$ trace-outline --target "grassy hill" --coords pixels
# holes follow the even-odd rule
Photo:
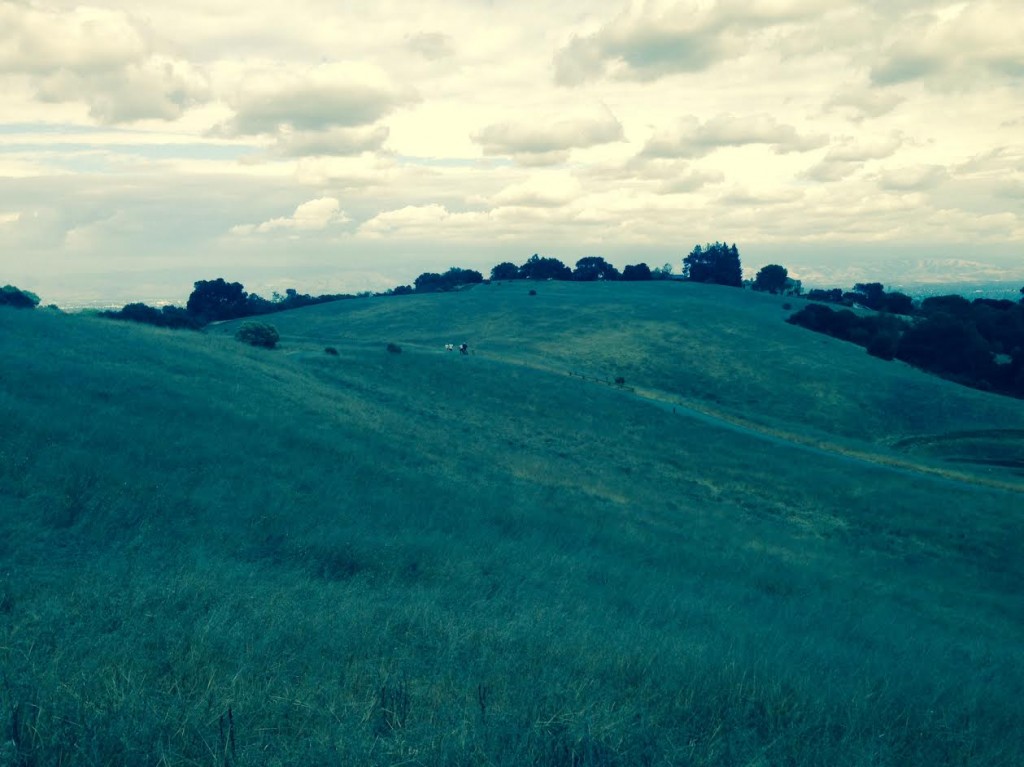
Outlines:
[[[339,302],[271,316],[283,339],[273,352],[233,341],[235,322],[188,334],[45,312],[0,312],[0,757],[0,764],[408,764],[449,765],[1017,764],[1024,762],[1020,513],[1024,491],[1019,465],[1024,403],[965,389],[786,324],[781,299],[728,289],[665,283],[594,285],[505,283],[452,293]],[[445,353],[442,345],[466,341],[474,354]],[[623,377],[624,388],[593,382]]]

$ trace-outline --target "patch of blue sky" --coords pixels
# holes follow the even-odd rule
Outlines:
[[[59,155],[66,156],[69,163],[77,153],[101,153],[108,156],[138,157],[155,160],[180,159],[236,161],[260,150],[257,146],[198,143],[122,144],[74,142],[45,143],[33,142],[0,143],[0,153],[13,153]]]
[[[32,135],[45,134],[49,135],[56,134],[108,133],[110,129],[97,126],[62,123],[0,123],[0,135],[14,135],[21,134]],[[129,131],[117,131],[121,132],[131,132]]]

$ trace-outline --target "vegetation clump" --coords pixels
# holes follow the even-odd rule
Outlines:
[[[783,266],[775,264],[770,264],[761,268],[757,274],[751,288],[756,291],[762,291],[774,294],[780,293],[785,289],[788,278],[788,270]]]
[[[730,246],[718,241],[701,247],[698,243],[683,262],[684,277],[690,281],[716,284],[734,287],[742,287],[742,268],[739,253],[735,243]]]
[[[0,288],[0,306],[9,306],[15,308],[26,308],[31,309],[36,307],[40,303],[40,298],[35,294],[29,291],[22,290],[14,286],[8,284]]]
[[[972,387],[1024,398],[1024,304],[1012,301],[980,298],[972,301],[957,295],[927,297],[916,310],[909,298],[899,293],[886,293],[880,283],[856,285],[854,292],[842,294],[838,289],[827,291],[827,297],[875,309],[877,314],[859,315],[848,309],[834,310],[818,303],[810,304],[789,318],[790,323],[864,346],[869,354],[887,360],[898,359],[914,366]],[[897,316],[905,313],[911,318]]]
[[[112,319],[137,322],[162,327],[174,329],[190,329],[197,330],[203,326],[199,318],[180,307],[170,305],[159,308],[139,302],[126,304],[121,310],[101,311],[100,316]]]
[[[251,321],[243,323],[235,335],[236,339],[247,344],[254,346],[272,349],[276,346],[279,340],[279,334],[275,327],[269,324],[260,322]]]
[[[399,345],[392,342],[389,342],[386,347],[387,352],[394,354],[398,354],[402,353],[402,349]]]

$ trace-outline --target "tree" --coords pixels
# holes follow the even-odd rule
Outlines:
[[[429,272],[421,273],[414,281],[414,287],[417,292],[433,292],[441,289],[442,279],[440,273]]]
[[[809,291],[806,296],[808,300],[829,303],[841,303],[843,294],[842,290],[838,288],[827,289],[815,288]]]
[[[729,246],[724,243],[715,242],[702,247],[698,244],[683,261],[683,273],[685,278],[691,281],[738,287],[742,287],[742,269],[738,250],[735,244]]]
[[[627,265],[623,270],[621,278],[624,281],[647,281],[652,280],[652,272],[645,262],[635,265]]]
[[[885,295],[882,303],[881,310],[893,314],[906,315],[910,315],[914,313],[913,299],[908,295],[901,292],[890,292]]]
[[[884,287],[883,283],[873,282],[871,283],[858,283],[854,285],[854,293],[861,297],[855,300],[868,308],[881,311],[885,295]]]
[[[975,385],[988,381],[994,371],[994,359],[988,344],[971,321],[965,321],[950,314],[940,313],[918,322],[904,333],[895,356],[911,364],[941,374],[967,379]]]
[[[593,256],[581,258],[577,261],[573,275],[573,279],[577,281],[585,281],[614,280],[619,278],[619,272],[614,266],[606,262],[603,257]]]
[[[478,271],[456,267],[452,267],[443,274],[427,272],[420,275],[414,282],[417,292],[431,292],[451,290],[462,285],[480,283],[483,279],[482,274]]]
[[[572,270],[558,259],[540,256],[535,254],[519,267],[520,276],[525,279],[542,280],[552,279],[559,280],[572,280]]]
[[[181,307],[173,306],[165,306],[159,309],[140,302],[126,304],[122,309],[115,311],[106,311],[100,312],[100,316],[107,318],[149,324],[160,327],[173,328],[199,329],[202,323],[194,316]]]
[[[673,267],[671,263],[666,263],[661,267],[657,267],[651,271],[651,279],[658,280],[664,280],[671,279],[673,272]]]
[[[222,277],[215,280],[205,281],[201,280],[194,283],[194,289],[189,298],[186,307],[188,312],[205,323],[242,317],[248,314],[247,294],[242,284],[237,282],[227,283]]]
[[[15,308],[26,308],[31,309],[36,307],[40,303],[40,298],[35,294],[29,291],[22,290],[11,285],[4,285],[0,290],[0,306],[9,306]]]
[[[768,292],[775,294],[783,291],[787,285],[788,275],[788,271],[785,267],[775,264],[765,265],[757,274],[751,289],[758,291]]]
[[[520,278],[519,267],[510,262],[503,262],[491,268],[491,279],[496,281],[505,280],[514,280]]]

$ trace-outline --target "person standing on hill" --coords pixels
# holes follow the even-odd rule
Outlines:
[[[465,342],[459,345],[459,350],[461,354],[466,355],[468,354],[468,346]]]

